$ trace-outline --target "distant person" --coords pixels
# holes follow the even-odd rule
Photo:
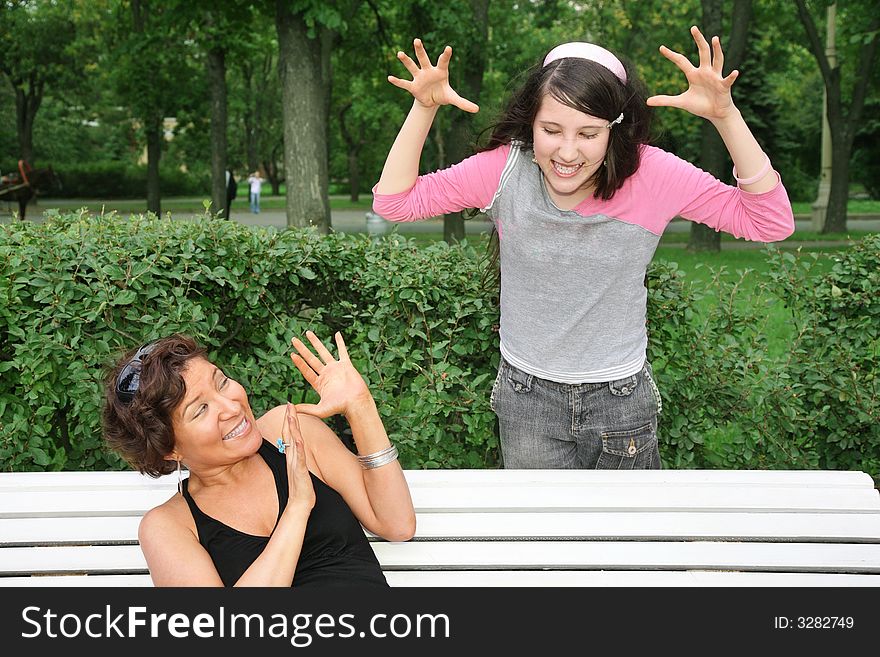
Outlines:
[[[226,205],[224,218],[231,219],[231,204],[237,195],[237,182],[234,176],[234,173],[232,169],[227,169],[226,174]]]
[[[250,206],[252,213],[258,214],[260,211],[260,198],[263,179],[259,170],[257,170],[248,177]]]

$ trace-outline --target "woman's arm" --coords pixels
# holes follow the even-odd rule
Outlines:
[[[733,161],[739,185],[743,190],[753,193],[761,193],[769,191],[779,184],[779,177],[770,165],[769,159],[756,140],[733,102],[730,90],[739,73],[736,69],[726,77],[722,77],[724,57],[718,37],[712,37],[711,47],[697,27],[693,26],[690,31],[699,50],[699,67],[693,66],[687,57],[662,46],[659,51],[685,73],[689,86],[685,92],[675,96],[657,95],[647,99],[647,105],[677,107],[708,120],[716,127]]]
[[[308,440],[309,450],[315,461],[316,469],[324,481],[342,495],[362,525],[375,534],[394,541],[408,540],[415,532],[415,515],[407,482],[397,459],[375,468],[364,469],[358,460],[320,419],[342,413],[351,427],[359,455],[373,454],[391,446],[374,401],[363,379],[352,364],[341,334],[335,334],[339,358],[335,359],[315,335],[307,331],[307,337],[315,353],[297,338],[292,343],[297,352],[291,356],[295,365],[320,396],[320,403],[297,405]]]

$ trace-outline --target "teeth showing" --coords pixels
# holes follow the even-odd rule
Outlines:
[[[570,166],[566,166],[562,165],[557,162],[553,161],[552,163],[554,168],[556,172],[563,176],[569,176],[577,172],[583,165],[581,164]]]
[[[238,437],[240,435],[248,428],[248,424],[246,417],[237,427],[223,437],[223,440],[227,440]]]

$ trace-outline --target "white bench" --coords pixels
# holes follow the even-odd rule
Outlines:
[[[391,586],[880,586],[880,495],[867,473],[839,471],[751,471],[669,470],[657,471],[437,470],[406,472],[417,513],[417,535],[407,543],[391,543],[369,538]],[[137,527],[143,512],[167,499],[176,489],[175,474],[156,480],[131,472],[0,473],[0,586],[152,586],[137,539]]]

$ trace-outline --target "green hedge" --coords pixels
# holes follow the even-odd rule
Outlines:
[[[147,186],[147,172],[145,166],[138,166],[112,161],[99,161],[76,164],[61,164],[56,167],[56,173],[61,183],[61,191],[51,191],[52,196],[62,194],[65,198],[106,199],[145,198]],[[163,197],[203,195],[210,196],[211,183],[209,175],[199,175],[183,172],[173,166],[160,166],[160,188]]]
[[[124,464],[103,449],[100,433],[100,380],[105,367],[125,348],[174,331],[188,332],[207,345],[213,359],[246,387],[257,414],[286,399],[314,401],[314,395],[289,361],[289,340],[310,328],[324,338],[342,330],[354,361],[373,391],[390,434],[407,468],[495,467],[498,463],[497,427],[487,403],[498,360],[497,298],[480,283],[484,255],[467,245],[421,247],[397,234],[381,238],[255,228],[206,216],[198,221],[82,215],[51,216],[43,225],[26,222],[0,225],[0,470],[124,468]],[[655,262],[649,271],[649,352],[662,392],[661,451],[665,467],[786,468],[856,468],[877,474],[878,408],[875,374],[877,370],[877,262],[880,239],[867,238],[820,281],[810,274],[808,264],[787,254],[775,254],[775,272],[746,300],[737,282],[693,287],[671,263]],[[770,357],[763,329],[769,307],[784,302],[792,306],[795,325],[808,327],[820,314],[828,329],[800,331],[788,355]],[[850,385],[846,365],[858,363],[857,385]],[[700,297],[709,294],[715,299],[707,313]]]

